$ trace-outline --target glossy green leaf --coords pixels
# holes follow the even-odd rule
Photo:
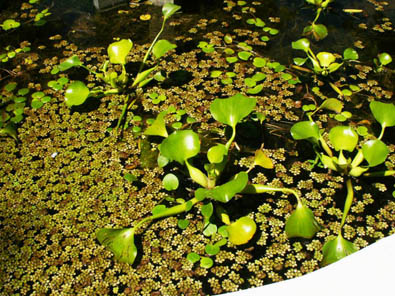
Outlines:
[[[73,67],[78,67],[82,65],[82,63],[77,55],[75,55],[67,59],[63,62],[58,65],[58,69],[61,71],[65,71]]]
[[[138,73],[133,82],[132,87],[136,87],[134,86],[139,85],[139,87],[143,87],[142,83],[144,82],[149,74],[155,70],[156,70],[157,66],[154,66],[142,72]]]
[[[203,205],[201,209],[201,212],[203,216],[205,219],[206,220],[210,219],[211,215],[212,216],[214,209],[212,202],[210,202],[208,203]]]
[[[209,244],[205,246],[205,252],[209,255],[215,255],[219,253],[220,249],[220,247],[216,245]]]
[[[316,24],[312,23],[314,24],[308,26],[304,28],[303,33],[304,35],[308,35],[312,34],[315,39],[316,40],[318,41],[324,39],[328,34],[328,32],[326,26],[321,24]]]
[[[315,38],[317,41],[320,40],[324,39],[328,34],[328,31],[325,25],[321,24],[314,24],[313,27],[313,34]]]
[[[164,17],[165,21],[166,20],[169,18],[180,9],[181,9],[181,6],[170,3],[165,3],[162,8],[162,13]]]
[[[332,53],[326,52],[319,52],[317,55],[317,59],[318,59],[321,66],[324,67],[329,67],[336,59],[336,58]]]
[[[208,257],[203,257],[203,259],[202,257],[200,261],[200,265],[203,269],[204,268],[208,269],[212,267],[214,263],[212,259]]]
[[[242,51],[238,53],[238,57],[242,60],[247,61],[252,54],[252,53],[246,51]]]
[[[191,263],[195,263],[199,261],[200,259],[200,255],[196,254],[198,253],[192,252],[190,253],[188,253],[187,258],[187,260],[191,262]]]
[[[294,58],[293,60],[294,64],[298,65],[296,66],[301,66],[305,64],[305,62],[309,59],[307,58]]]
[[[292,48],[298,50],[302,50],[306,52],[307,52],[310,46],[310,42],[307,38],[303,38],[296,41],[292,42]]]
[[[34,109],[38,109],[42,107],[44,104],[41,100],[37,99],[33,99],[31,103],[31,107]]]
[[[110,62],[114,64],[122,64],[122,65],[126,64],[126,58],[129,52],[132,48],[133,46],[133,42],[129,39],[123,39],[121,40],[110,44],[107,49],[108,55],[110,59]]]
[[[320,230],[320,225],[316,220],[312,211],[307,207],[301,203],[298,203],[296,208],[287,220],[286,223],[285,230],[288,237],[290,238],[294,237],[311,238]]]
[[[244,79],[244,83],[246,86],[252,88],[250,87],[255,87],[256,85],[256,81],[252,78],[249,77]]]
[[[199,138],[197,134],[191,130],[181,130],[174,132],[162,142],[159,149],[161,154],[162,155],[167,158],[171,161],[176,161],[183,165],[185,160],[194,156],[198,154],[200,150],[200,143]]]
[[[260,93],[263,89],[263,85],[261,84],[257,85],[255,87],[248,89],[247,88],[247,92],[248,94],[252,94],[254,95]]]
[[[218,78],[222,73],[222,71],[216,70],[212,71],[211,70],[210,77],[213,78]]]
[[[336,126],[331,129],[329,133],[329,138],[336,151],[342,150],[353,151],[355,148],[358,142],[358,135],[351,126]]]
[[[339,113],[341,112],[343,108],[343,103],[339,100],[334,98],[331,98],[327,99],[322,103],[320,107],[321,109],[325,109],[333,111],[337,113]]]
[[[382,127],[388,127],[395,126],[395,105],[392,103],[384,103],[377,101],[372,101],[369,106],[373,115],[377,121],[381,124]]]
[[[156,59],[158,59],[163,56],[169,51],[174,49],[177,47],[176,44],[173,44],[166,40],[160,40],[156,42],[152,50],[152,52]]]
[[[177,189],[179,185],[179,181],[176,175],[170,173],[165,175],[162,181],[164,188],[169,191],[175,190]]]
[[[157,136],[168,137],[167,129],[166,128],[166,124],[164,119],[165,115],[166,117],[167,111],[161,111],[163,112],[159,113],[157,117],[153,123],[145,130],[144,134],[146,135]]]
[[[223,160],[224,156],[226,156],[228,151],[227,150],[224,144],[218,144],[217,145],[210,148],[207,153],[207,157],[210,163],[221,163]]]
[[[386,65],[392,62],[392,58],[390,54],[384,52],[384,53],[379,54],[378,56],[379,62],[380,60],[381,65]]]
[[[303,121],[296,123],[290,128],[291,136],[296,140],[301,140],[303,139],[308,140],[316,144],[318,143],[318,140],[320,136],[319,128],[317,124],[315,122],[309,121]]]
[[[265,79],[266,78],[266,74],[259,72],[255,74],[252,77],[253,80],[257,82],[259,82]]]
[[[203,232],[204,235],[208,237],[212,236],[217,233],[217,226],[215,224],[209,223],[208,223],[205,228]]]
[[[372,140],[370,140],[366,142],[362,145],[362,150],[364,158],[366,159],[369,164],[370,167],[372,167],[380,164],[384,162],[386,159],[389,153],[389,149],[385,143],[380,140],[376,139]]]
[[[67,106],[70,107],[77,105],[80,105],[84,103],[88,97],[90,93],[89,89],[86,86],[83,82],[79,81],[74,81],[74,82],[70,84],[65,93],[65,101]]]
[[[328,68],[329,72],[330,73],[331,73],[339,69],[343,64],[344,63],[332,63],[331,66],[330,64]]]
[[[358,60],[359,56],[356,50],[352,48],[348,48],[344,50],[343,55],[344,60]]]
[[[16,28],[20,26],[20,23],[16,21],[13,19],[9,19],[5,20],[0,26],[4,29],[2,30],[8,30]]]
[[[169,162],[169,159],[160,154],[159,153],[157,160],[158,166],[162,168],[166,166]]]
[[[178,223],[178,227],[181,229],[185,229],[187,228],[189,224],[189,220],[183,219],[179,219],[177,225]]]
[[[254,165],[258,165],[262,167],[268,169],[270,169],[274,168],[274,165],[272,161],[263,151],[259,149],[260,150],[256,150],[254,160]]]
[[[247,216],[244,216],[232,223],[226,228],[228,233],[228,239],[232,244],[237,245],[241,245],[246,243],[251,240],[254,235],[256,231],[256,224],[254,220]]]
[[[224,36],[224,40],[226,44],[231,44],[233,41],[233,37],[232,39],[231,35],[227,34]]]
[[[323,255],[323,260],[321,263],[322,266],[325,266],[335,262],[357,251],[358,250],[356,246],[352,243],[346,240],[340,235],[335,239],[331,240],[325,243],[322,249]]]
[[[238,61],[238,58],[236,57],[226,57],[226,61],[229,63],[234,63]]]
[[[255,26],[257,27],[261,27],[261,28],[265,27],[266,23],[260,18],[256,18],[255,21]]]
[[[137,248],[134,243],[134,232],[132,228],[120,229],[114,229],[102,228],[95,234],[100,243],[105,246],[114,253],[116,259],[122,262],[133,264],[134,261],[137,255]]]
[[[225,99],[216,99],[211,103],[210,107],[210,111],[213,117],[218,121],[222,123],[230,126],[234,128],[243,118],[250,114],[255,107],[256,103],[256,99],[247,97],[239,93],[229,98]]]
[[[236,194],[242,191],[247,184],[248,180],[248,174],[245,172],[241,172],[236,175],[234,179],[222,185],[216,187],[212,189],[208,192],[208,197],[220,202],[225,203],[229,202]]]

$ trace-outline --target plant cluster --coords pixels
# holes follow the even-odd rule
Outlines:
[[[249,183],[248,172],[257,165],[269,168],[273,166],[269,158],[260,150],[256,151],[253,165],[246,171],[240,171],[231,177],[229,181],[222,184],[218,184],[223,173],[229,171],[228,165],[231,161],[230,151],[236,135],[236,126],[246,118],[254,109],[256,105],[256,99],[247,97],[241,94],[237,94],[227,99],[215,99],[210,106],[210,112],[215,120],[232,128],[232,135],[225,144],[219,143],[209,148],[207,152],[208,163],[204,164],[205,173],[192,163],[192,159],[200,153],[200,140],[198,135],[191,129],[175,131],[169,135],[164,121],[167,111],[161,112],[151,126],[146,129],[145,134],[151,136],[160,136],[165,138],[159,146],[158,164],[161,168],[173,161],[185,166],[190,178],[200,186],[194,193],[194,197],[187,201],[177,198],[180,204],[169,207],[160,204],[154,208],[151,215],[139,221],[133,227],[122,229],[105,228],[98,230],[97,235],[98,240],[112,251],[118,260],[133,264],[137,255],[137,248],[134,242],[135,232],[145,223],[161,218],[171,216],[190,211],[195,204],[202,203],[201,212],[205,220],[203,232],[206,236],[214,238],[217,233],[223,238],[206,245],[205,252],[209,255],[215,255],[220,251],[220,247],[229,242],[233,245],[242,245],[248,243],[254,235],[257,229],[255,221],[247,215],[232,222],[226,211],[221,205],[230,202],[236,195],[255,194],[261,194],[267,192],[281,192],[294,195],[297,201],[297,208],[288,218],[285,228],[288,237],[298,237],[311,238],[320,228],[311,210],[305,206],[299,194],[294,189],[281,188],[259,184]],[[176,190],[179,185],[178,179],[174,174],[170,173],[163,178],[163,187],[168,190]],[[186,258],[193,263],[200,260],[203,267],[210,268],[213,263],[211,257],[202,257],[198,254],[192,252]],[[181,219],[178,224],[182,229],[188,227],[188,221]],[[225,225],[217,227],[214,217],[215,212],[218,219]]]
[[[123,121],[127,112],[131,109],[137,99],[136,89],[143,87],[154,79],[162,81],[164,78],[160,72],[156,73],[153,77],[149,75],[157,69],[156,65],[145,69],[148,60],[152,54],[156,62],[169,51],[175,49],[177,46],[164,39],[158,40],[164,29],[167,20],[182,7],[168,3],[162,7],[163,20],[161,28],[146,53],[141,63],[138,71],[132,79],[126,69],[127,57],[133,47],[133,42],[128,39],[123,39],[110,44],[107,49],[109,59],[105,61],[97,72],[84,65],[77,55],[72,56],[61,63],[50,72],[54,74],[68,70],[74,67],[80,67],[85,69],[91,74],[95,76],[99,81],[104,82],[104,85],[97,85],[90,89],[81,81],[74,81],[70,83],[65,91],[65,101],[68,107],[81,105],[86,101],[88,97],[98,97],[113,94],[122,94],[125,98],[123,108],[116,127],[117,130]],[[116,68],[117,64],[121,69],[121,73],[117,72]]]
[[[291,135],[296,140],[307,140],[312,143],[317,157],[328,170],[333,171],[345,176],[347,193],[344,209],[339,231],[336,239],[328,241],[323,247],[323,266],[338,260],[357,250],[355,246],[350,242],[344,239],[342,235],[342,229],[346,221],[346,218],[354,199],[354,191],[352,182],[352,178],[367,176],[390,176],[395,175],[395,171],[393,170],[370,172],[370,169],[384,163],[389,153],[387,145],[381,140],[387,127],[395,126],[395,105],[376,101],[370,102],[370,108],[374,117],[381,124],[381,130],[380,134],[377,138],[370,134],[364,137],[368,140],[364,140],[360,144],[358,134],[352,126],[340,125],[334,127],[330,129],[328,135],[331,146],[339,153],[335,155],[329,144],[325,139],[321,130],[316,122],[312,120],[312,115],[320,109],[325,109],[340,112],[343,106],[341,102],[335,99],[328,99],[315,111],[308,115],[310,120],[298,122],[291,127]],[[351,155],[356,149],[357,151],[352,158]]]

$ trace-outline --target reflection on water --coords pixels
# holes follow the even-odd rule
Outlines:
[[[46,0],[41,2],[39,9],[50,7],[52,14],[48,19],[48,23],[42,27],[35,27],[27,29],[21,28],[1,39],[0,46],[4,47],[16,40],[20,42],[26,39],[33,44],[45,44],[49,36],[59,34],[81,48],[93,46],[107,46],[115,37],[132,39],[135,43],[140,44],[148,43],[153,39],[161,25],[161,8],[154,5],[139,4],[143,1],[128,1],[121,3],[117,0],[107,0],[118,3],[113,9],[109,8],[99,11],[94,8],[92,0],[71,0],[67,1],[59,0]],[[186,35],[192,37],[196,42],[203,39],[204,34],[210,31],[232,32],[233,28],[260,30],[252,27],[244,22],[248,17],[259,17],[264,20],[274,16],[280,20],[272,25],[281,31],[279,35],[273,37],[264,48],[258,48],[257,51],[284,64],[291,64],[293,55],[290,43],[301,35],[304,26],[314,19],[315,13],[314,8],[305,6],[305,1],[283,0],[272,0],[262,1],[260,5],[254,7],[257,12],[242,14],[239,9],[228,12],[223,10],[224,0],[206,0],[196,1],[174,0],[174,3],[182,6],[182,13],[177,14],[173,19],[178,25],[168,25],[162,37],[173,41],[177,35]],[[374,57],[379,50],[395,54],[392,43],[395,37],[394,29],[379,34],[370,28],[388,21],[395,24],[395,5],[393,1],[381,11],[375,10],[375,6],[368,1],[345,0],[332,2],[330,9],[321,14],[319,21],[327,26],[330,33],[325,39],[319,42],[319,50],[341,53],[347,47],[353,47],[352,43],[360,39],[365,47],[360,56],[362,59]],[[190,29],[196,26],[200,19],[215,19],[220,20],[197,33],[190,34]],[[15,9],[15,1],[2,0],[2,7],[6,6]],[[344,8],[351,9],[363,9],[362,13],[350,14],[343,12]],[[151,14],[151,21],[142,21],[139,17],[144,14]],[[241,16],[243,20],[236,20],[237,16]],[[154,0],[160,2],[169,0]],[[365,24],[368,29],[364,29]]]

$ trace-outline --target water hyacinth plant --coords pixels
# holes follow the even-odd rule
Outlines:
[[[322,11],[326,9],[328,5],[333,1],[331,0],[306,0],[306,2],[315,6],[316,8],[316,14],[315,18],[310,25],[305,27],[303,31],[304,36],[312,35],[316,41],[322,40],[323,39],[328,35],[328,31],[325,25],[316,23]]]
[[[319,128],[317,123],[312,120],[312,114],[308,115],[310,120],[298,122],[291,127],[291,136],[296,140],[306,140],[312,143],[314,151],[316,152],[317,157],[325,167],[342,175],[346,178],[346,186],[347,192],[340,228],[336,239],[327,242],[323,248],[323,258],[322,265],[327,265],[340,259],[357,250],[354,245],[343,238],[342,234],[342,230],[354,198],[353,179],[361,176],[372,177],[378,177],[391,176],[395,175],[395,170],[376,171],[370,172],[372,168],[384,163],[389,153],[389,149],[382,139],[386,128],[395,126],[395,104],[385,103],[377,101],[372,101],[369,106],[374,117],[381,126],[381,132],[377,138],[370,134],[370,139],[360,143],[358,134],[352,126],[339,125],[330,129],[328,134],[330,143],[333,148],[336,152],[334,152],[324,138],[323,133]],[[329,102],[324,102],[321,106],[325,109],[333,110],[339,112],[342,108],[342,103],[334,98]],[[353,157],[347,157],[353,154]]]
[[[345,49],[343,53],[343,61],[340,63],[336,61],[337,59],[334,53],[326,52],[319,52],[318,54],[314,54],[310,47],[310,42],[307,38],[303,38],[296,41],[292,42],[292,48],[296,50],[301,50],[305,52],[307,56],[306,58],[294,58],[294,68],[309,72],[310,70],[302,67],[309,59],[312,64],[312,69],[314,73],[326,76],[336,71],[343,65],[345,61],[354,61],[359,58],[358,54],[355,49],[349,48]]]
[[[52,74],[56,74],[60,71],[65,71],[73,67],[84,68],[92,74],[99,80],[105,83],[105,85],[99,85],[89,89],[83,81],[73,81],[67,88],[65,92],[65,101],[68,107],[81,105],[86,101],[88,97],[94,97],[103,96],[111,94],[120,94],[124,95],[124,105],[119,119],[116,128],[119,128],[128,110],[132,107],[135,102],[135,89],[143,87],[153,79],[151,74],[157,67],[156,65],[147,69],[144,69],[149,58],[152,54],[156,62],[168,52],[177,46],[166,40],[158,40],[164,29],[167,20],[182,7],[170,3],[166,3],[162,8],[163,21],[162,26],[146,53],[137,72],[133,78],[126,70],[127,57],[133,47],[133,42],[128,39],[123,39],[112,43],[108,46],[107,51],[109,59],[103,63],[98,72],[92,70],[83,64],[79,57],[75,55],[65,60],[52,70]],[[119,65],[122,69],[121,73],[117,73],[110,65]]]
[[[221,234],[222,240],[206,245],[206,253],[211,256],[219,252],[220,247],[229,242],[234,245],[244,245],[252,239],[257,229],[255,222],[250,216],[242,216],[232,223],[228,214],[221,205],[232,201],[235,195],[258,194],[269,192],[280,192],[295,195],[297,202],[297,208],[287,220],[285,230],[289,237],[300,237],[311,238],[320,228],[311,211],[303,203],[298,193],[292,189],[249,183],[248,173],[251,169],[238,172],[225,183],[217,184],[228,163],[230,156],[229,152],[236,137],[236,126],[252,112],[256,105],[256,99],[247,97],[241,94],[237,94],[227,99],[215,99],[210,106],[210,111],[213,118],[232,129],[232,134],[226,143],[219,143],[208,149],[207,154],[208,163],[204,164],[205,173],[193,164],[193,159],[201,152],[199,135],[192,130],[177,130],[169,135],[166,129],[164,118],[167,111],[160,113],[155,121],[145,132],[148,135],[165,137],[159,146],[158,164],[162,167],[174,161],[181,165],[185,165],[189,177],[200,186],[194,193],[194,197],[177,205],[170,207],[159,205],[154,208],[151,216],[142,219],[132,227],[124,229],[118,229],[104,228],[97,231],[97,240],[112,251],[118,260],[131,264],[135,261],[137,254],[137,248],[134,242],[134,235],[137,229],[147,222],[189,211],[196,203],[203,203],[201,210],[205,222],[203,231],[204,235],[211,237],[217,233]],[[207,268],[213,265],[209,257],[201,257],[192,252],[187,258],[193,262],[201,260],[201,264]],[[166,189],[173,190],[177,188],[179,184],[174,177],[166,175],[163,182]],[[262,164],[266,167],[272,167],[270,159],[263,161],[262,151],[255,153],[254,166]],[[214,212],[224,225],[218,228],[213,220]],[[183,228],[187,223],[180,219],[179,224]]]

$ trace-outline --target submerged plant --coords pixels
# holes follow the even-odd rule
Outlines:
[[[165,137],[159,147],[158,164],[162,167],[173,161],[185,166],[190,178],[200,186],[194,193],[194,197],[177,205],[168,208],[163,205],[159,205],[154,208],[151,215],[141,220],[132,227],[124,229],[111,229],[105,228],[98,230],[97,235],[98,240],[112,251],[118,260],[133,264],[137,255],[137,248],[134,242],[134,235],[137,229],[147,222],[164,217],[176,215],[188,211],[198,203],[203,203],[201,210],[205,220],[203,234],[212,237],[215,233],[220,233],[223,239],[215,243],[206,245],[206,254],[211,255],[216,254],[221,246],[228,241],[234,245],[242,245],[248,243],[256,233],[256,224],[250,216],[243,216],[232,223],[227,213],[220,205],[228,203],[238,194],[260,194],[268,192],[280,192],[293,194],[297,201],[297,207],[286,222],[286,232],[289,237],[302,237],[311,238],[320,228],[312,213],[304,204],[296,191],[288,188],[280,188],[258,184],[249,184],[248,171],[239,171],[225,183],[217,184],[229,161],[229,152],[236,136],[236,126],[254,110],[257,100],[237,94],[227,99],[215,99],[210,106],[210,111],[214,119],[232,128],[232,135],[225,144],[219,143],[208,149],[207,154],[208,163],[204,165],[205,172],[194,165],[192,159],[200,153],[200,138],[193,130],[177,130],[168,135],[163,118],[168,111],[160,113],[154,123],[146,130],[145,134]],[[200,261],[207,268],[213,264],[210,260],[202,258],[194,253],[190,253],[187,258],[193,262]],[[164,186],[171,190],[177,188],[179,183],[172,177],[165,176]],[[261,152],[256,152],[253,166],[260,165],[266,162]],[[219,228],[212,220],[214,212],[216,212],[220,220],[224,225]],[[182,219],[179,224],[182,228],[186,225]],[[217,211],[213,210],[215,205]]]
[[[322,264],[325,265],[340,259],[357,249],[352,243],[345,240],[342,236],[342,229],[354,198],[354,192],[352,179],[361,176],[372,177],[390,176],[395,175],[395,170],[376,171],[370,172],[372,168],[384,163],[389,153],[389,149],[382,139],[386,128],[395,126],[395,105],[376,101],[372,101],[369,106],[374,118],[381,124],[381,130],[380,134],[377,138],[372,135],[370,139],[360,144],[358,134],[353,127],[341,125],[331,128],[329,132],[329,140],[332,146],[337,153],[336,155],[324,138],[322,132],[319,128],[317,123],[312,120],[312,114],[308,114],[310,120],[298,122],[291,127],[291,135],[296,140],[307,140],[313,144],[313,148],[316,153],[317,157],[325,167],[346,177],[346,185],[347,193],[342,218],[338,235],[336,239],[329,241],[324,245],[323,250],[324,256]],[[323,108],[340,111],[343,108],[341,102],[335,99],[330,99],[322,104]],[[347,156],[356,151],[353,157]]]
[[[91,89],[86,86],[84,82],[80,81],[73,81],[67,88],[65,92],[65,103],[70,107],[80,105],[86,101],[88,97],[94,97],[112,94],[120,94],[124,95],[124,105],[116,127],[117,130],[124,119],[127,112],[134,104],[136,100],[136,89],[143,87],[155,77],[149,76],[157,67],[156,65],[147,69],[143,69],[152,53],[156,62],[169,51],[177,47],[175,45],[166,40],[158,40],[164,29],[167,20],[182,7],[167,2],[162,8],[163,21],[162,26],[146,53],[135,76],[132,78],[130,74],[125,71],[126,59],[133,46],[133,42],[128,39],[123,39],[112,43],[108,46],[107,51],[109,59],[103,63],[98,72],[92,70],[81,62],[78,56],[75,55],[67,59],[53,69],[52,74],[55,74],[60,71],[65,71],[74,67],[80,67],[85,69],[105,83],[104,87],[100,85]],[[122,70],[120,74],[113,69],[109,67],[110,64],[115,65],[119,65]]]

